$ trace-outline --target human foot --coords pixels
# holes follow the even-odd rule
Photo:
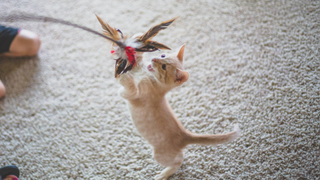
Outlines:
[[[5,95],[6,91],[5,87],[0,79],[0,98],[1,98]]]

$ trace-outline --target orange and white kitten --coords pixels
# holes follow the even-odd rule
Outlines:
[[[142,56],[138,56],[137,60],[138,64],[133,70],[120,76],[119,81],[124,88],[120,91],[120,95],[127,100],[133,121],[138,131],[154,148],[154,157],[156,161],[166,168],[158,175],[155,178],[159,180],[166,179],[178,170],[182,163],[183,159],[183,149],[189,144],[214,145],[228,142],[234,140],[240,136],[240,128],[235,124],[234,131],[225,134],[207,135],[202,135],[193,133],[185,129],[175,116],[164,95],[172,89],[182,84],[188,80],[189,76],[188,72],[184,71],[182,65],[185,46],[183,45],[180,49],[178,54],[166,57],[163,55],[159,58],[153,58],[151,64],[146,68],[142,62]]]

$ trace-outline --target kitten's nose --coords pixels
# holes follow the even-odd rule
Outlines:
[[[157,59],[155,58],[151,60],[153,61],[151,62],[156,62]]]

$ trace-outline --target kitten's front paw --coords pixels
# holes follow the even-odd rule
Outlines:
[[[119,79],[119,83],[124,86],[129,83],[134,82],[134,78],[132,74],[133,73],[128,72],[127,73],[121,74]]]

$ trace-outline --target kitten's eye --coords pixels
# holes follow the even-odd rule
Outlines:
[[[161,58],[165,58],[165,54],[163,54],[162,53]]]
[[[166,65],[164,63],[162,66],[163,71],[164,70],[166,70]]]

